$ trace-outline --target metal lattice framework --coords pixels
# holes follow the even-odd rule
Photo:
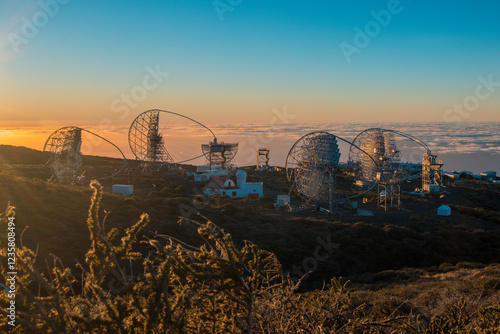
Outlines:
[[[59,129],[52,133],[47,140],[44,146],[44,151],[48,151],[54,153],[48,163],[50,164],[53,174],[59,183],[66,184],[70,184],[78,181],[84,173],[81,170],[81,162],[82,164],[81,151],[82,137],[80,128],[71,126]]]
[[[426,192],[431,192],[438,191],[443,184],[442,179],[443,161],[437,160],[437,155],[431,153],[431,152],[427,152],[423,154],[422,165],[422,190]]]
[[[213,137],[216,143],[215,134],[209,128],[193,119],[184,115],[169,111],[157,109],[152,109],[144,112],[137,116],[131,125],[128,136],[130,148],[136,159],[142,161],[142,171],[159,171],[164,165],[168,167],[194,160],[204,156],[204,152],[194,157],[180,161],[175,161],[166,148],[164,139],[160,131],[160,114],[166,114],[187,120],[195,124],[200,126],[209,132]]]
[[[258,148],[257,151],[257,163],[256,167],[258,170],[262,168],[268,168],[269,166],[269,156],[270,150],[267,148]]]
[[[44,145],[43,151],[47,151],[53,154],[47,163],[51,166],[53,172],[53,176],[59,183],[66,184],[71,184],[79,182],[82,178],[85,172],[82,166],[82,155],[81,151],[82,141],[82,132],[86,132],[103,140],[115,147],[119,151],[123,158],[123,165],[121,169],[109,176],[98,178],[98,181],[115,176],[125,168],[127,162],[123,153],[116,145],[102,137],[90,131],[74,126],[66,126],[55,131],[49,136]]]
[[[231,166],[232,161],[235,157],[237,153],[238,149],[238,143],[226,143],[222,142],[218,143],[215,137],[214,140],[208,144],[202,144],[202,150],[207,160],[210,167],[215,166],[221,166],[221,168],[227,168]]]
[[[401,207],[401,191],[399,183],[393,182],[389,181],[389,182],[384,181],[378,182],[378,197],[377,202],[378,206],[384,208],[385,212],[387,209],[394,208],[400,211]]]
[[[411,135],[395,130],[390,130],[378,128],[372,128],[363,131],[354,139],[353,144],[349,153],[349,161],[360,168],[357,174],[357,185],[363,185],[370,182],[377,182],[379,185],[379,205],[386,209],[390,207],[395,207],[399,210],[401,205],[399,181],[414,178],[422,174],[422,189],[425,191],[437,191],[436,189],[441,183],[442,162],[436,160],[437,155],[432,155],[428,146],[421,140]],[[401,154],[396,144],[396,135],[411,141],[424,148],[426,152],[423,155],[422,173],[414,173],[414,168],[410,168],[406,165],[401,163]],[[366,156],[360,156],[359,152],[352,151],[354,146],[358,146],[370,155],[373,161],[369,160]]]
[[[363,154],[373,161],[373,158],[361,149],[345,139],[323,131],[317,131],[305,135],[296,141],[290,150],[287,157],[286,164],[286,172],[288,180],[292,183],[292,190],[300,197],[304,200],[302,207],[306,207],[312,205],[328,208],[329,212],[340,212],[352,209],[350,200],[354,198],[362,195],[371,190],[376,184],[375,182],[367,190],[355,192],[352,189],[353,178],[349,176],[349,173],[345,173],[346,169],[340,163],[340,155],[339,142],[343,142],[351,147],[352,145],[354,150],[358,150]],[[351,192],[351,196],[347,196],[347,191]]]
[[[340,154],[336,136],[326,132],[319,131],[307,134],[295,142],[288,154],[286,162],[286,171],[288,180],[292,183],[292,189],[309,204],[327,205],[331,210],[336,191],[335,186],[336,175],[339,164]]]
[[[349,161],[361,166],[360,178],[366,180],[375,178],[377,173],[381,173],[381,178],[388,177],[394,177],[400,180],[408,176],[406,172],[400,168],[401,162],[401,155],[396,143],[395,136],[399,136],[411,141],[422,147],[425,151],[430,152],[429,147],[421,140],[411,135],[395,130],[391,130],[376,128],[371,128],[360,132],[353,141],[354,146],[363,147],[368,154],[374,158],[375,165],[363,160],[359,153],[351,149],[349,153]]]
[[[358,179],[364,182],[369,183],[376,181],[393,178],[400,160],[400,152],[395,144],[394,131],[377,128],[373,128],[361,132],[354,140],[349,152],[349,160],[359,164],[361,168],[360,173],[358,173]],[[357,146],[370,155],[361,154],[361,151],[353,149]]]
[[[129,131],[129,144],[133,154],[134,154],[137,159],[152,164],[174,164],[174,161],[166,149],[162,135],[159,132],[159,110],[149,110],[139,115],[133,122]]]

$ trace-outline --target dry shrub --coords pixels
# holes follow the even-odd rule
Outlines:
[[[407,333],[462,333],[477,332],[494,333],[500,326],[500,315],[497,281],[491,278],[483,281],[495,268],[478,272],[477,281],[468,285],[448,286],[449,293],[438,295],[436,290],[426,289],[429,294],[419,297],[419,286],[402,286],[391,292],[365,293],[362,298],[352,298],[354,292],[348,290],[347,283],[340,279],[332,279],[324,289],[303,293],[296,292],[302,281],[294,282],[282,274],[281,266],[274,254],[260,249],[249,241],[236,248],[230,235],[211,222],[200,217],[195,220],[184,220],[184,225],[204,241],[201,246],[193,246],[168,235],[157,235],[154,239],[142,240],[150,247],[148,254],[137,253],[134,249],[139,233],[149,222],[148,215],[143,214],[137,223],[127,229],[120,239],[118,229],[105,230],[105,224],[99,214],[103,193],[101,184],[92,181],[93,195],[87,221],[91,244],[77,275],[56,257],[45,274],[36,268],[36,253],[25,247],[17,248],[16,332],[21,333],[257,333]],[[9,270],[5,265],[7,253],[2,241],[0,252],[1,263],[0,274],[2,281],[7,278]],[[358,233],[373,233],[378,237],[384,237],[384,230],[360,224],[355,227]],[[491,292],[486,303],[482,296],[474,294],[463,295],[479,285]],[[7,315],[6,309],[10,301],[6,294],[0,294],[0,313]],[[128,261],[141,267],[141,271],[128,272],[121,266]],[[14,209],[10,208],[0,218],[4,227],[8,217],[15,217]],[[223,205],[229,212],[238,209],[233,203]],[[428,312],[425,307],[438,304],[436,313]],[[6,322],[1,324],[3,331],[12,330]],[[414,305],[419,299],[422,305]]]

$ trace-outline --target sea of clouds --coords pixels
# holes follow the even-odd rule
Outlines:
[[[254,165],[256,161],[256,148],[265,147],[270,149],[270,164],[284,167],[288,151],[301,136],[314,131],[326,131],[351,142],[363,130],[377,127],[399,131],[421,139],[445,164],[445,170],[452,171],[470,170],[476,173],[488,170],[500,171],[500,122],[482,123],[463,122],[459,123],[310,123],[306,124],[292,123],[271,125],[267,124],[223,124],[209,125],[219,141],[239,143],[239,150],[236,159],[237,165]],[[203,128],[188,123],[176,124],[169,123],[160,128],[167,149],[176,161],[183,161],[201,154],[201,144],[207,143],[213,139],[212,135]],[[59,127],[40,126],[27,128],[0,128],[0,144],[21,145],[37,149],[43,149],[43,143],[50,133]],[[104,129],[98,126],[86,126],[79,123],[79,126],[103,136],[118,146],[129,160],[134,158],[128,143],[129,125],[117,124]],[[116,157],[121,156],[115,148],[104,142],[84,133],[83,154],[102,155]],[[401,136],[396,136],[397,144],[402,153],[402,161],[419,162],[425,149]],[[342,161],[347,161],[349,145],[339,140]],[[204,164],[203,159],[192,160],[192,164]]]

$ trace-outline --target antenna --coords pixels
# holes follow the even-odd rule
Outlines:
[[[329,211],[333,211],[334,202],[338,193],[336,187],[336,180],[338,171],[340,154],[336,136],[326,132],[320,131],[307,134],[296,141],[290,150],[286,162],[286,171],[288,179],[292,184],[292,189],[305,201],[304,205],[312,205],[327,206]]]
[[[164,165],[174,165],[174,162],[168,151],[166,150],[164,141],[162,136],[159,132],[159,110],[149,110],[139,115],[132,123],[129,132],[129,145],[136,158],[142,162],[142,171],[157,171]]]
[[[441,181],[442,167],[443,163],[436,160],[437,155],[432,155],[428,146],[421,140],[411,135],[396,130],[392,130],[377,128],[370,128],[357,135],[349,152],[349,161],[357,170],[357,179],[356,184],[363,187],[374,182],[378,184],[378,194],[379,200],[378,204],[386,210],[390,207],[395,207],[399,209],[401,204],[400,193],[400,184],[402,181],[412,179],[422,174],[422,189],[425,191],[437,191],[442,183]],[[420,172],[411,164],[405,164],[401,162],[401,153],[397,145],[396,136],[412,142],[423,148],[426,152],[423,156],[422,170]],[[370,156],[371,160],[366,156],[361,156],[359,152],[352,150],[354,146],[358,146]]]
[[[361,155],[366,155],[373,160],[367,153],[347,140],[324,131],[318,131],[309,133],[298,139],[289,151],[286,162],[286,173],[293,190],[304,201],[299,209],[311,206],[320,207],[331,213],[340,213],[354,210],[350,200],[364,194],[372,189],[377,184],[373,184],[368,189],[361,191],[353,191],[352,187],[354,180],[353,174],[349,172],[351,166],[341,165],[340,160],[340,151],[339,143],[347,144],[354,153],[358,149]]]
[[[216,137],[214,140],[208,144],[202,144],[202,151],[206,158],[211,170],[213,166],[219,166],[222,168],[228,168],[232,165],[231,163],[236,155],[238,150],[238,143],[230,143],[218,142]]]
[[[59,183],[66,184],[71,184],[80,180],[83,175],[81,168],[82,159],[80,150],[81,148],[82,138],[81,133],[82,129],[77,127],[66,127],[55,131],[50,135],[45,144],[43,150],[46,151],[52,152],[53,154],[47,163],[50,164],[53,174]]]
[[[66,184],[73,184],[81,182],[85,172],[83,168],[81,148],[82,144],[82,131],[99,138],[102,139],[117,149],[123,157],[123,166],[117,171],[109,176],[98,178],[98,180],[101,180],[113,177],[121,172],[125,168],[127,161],[122,151],[114,144],[108,140],[90,131],[74,126],[66,126],[55,131],[49,136],[44,145],[43,151],[47,151],[53,153],[47,164],[50,164],[53,174],[51,179],[56,179],[59,183]]]
[[[395,142],[394,133],[389,130],[385,130],[378,128],[371,128],[362,132],[354,139],[353,144],[359,147],[369,155],[363,154],[358,150],[354,150],[352,145],[349,154],[349,159],[358,164],[361,168],[358,177],[358,184],[369,184],[376,181],[393,178],[398,166],[400,162],[400,152],[397,147]]]
[[[269,153],[271,151],[267,148],[257,148],[257,154],[256,169],[259,170],[264,169],[268,169],[269,167]]]
[[[428,151],[423,154],[422,165],[422,190],[425,192],[434,192],[439,191],[443,184],[442,179],[443,165],[443,161],[437,160],[437,155]]]
[[[144,112],[137,116],[130,126],[128,137],[131,150],[137,160],[141,161],[141,167],[142,173],[155,173],[164,168],[177,170],[177,165],[197,159],[204,156],[204,152],[195,152],[195,146],[187,150],[184,146],[181,150],[178,143],[166,142],[165,136],[160,133],[161,129],[165,130],[172,140],[175,135],[175,127],[180,120],[186,122],[190,125],[198,126],[207,131],[216,143],[215,134],[211,129],[199,122],[187,116],[175,112],[157,109],[152,109]],[[188,135],[199,135],[201,132],[197,131]],[[183,156],[179,158],[179,151],[182,151]],[[177,156],[177,162],[173,157]]]

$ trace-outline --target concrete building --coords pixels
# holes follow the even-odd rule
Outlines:
[[[236,174],[237,183],[235,187],[219,187],[219,195],[226,195],[232,197],[254,198],[258,198],[263,196],[263,182],[246,182],[247,177],[247,173],[243,170],[239,170]]]
[[[209,195],[215,194],[219,194],[220,193],[220,189],[223,189],[236,188],[236,185],[234,181],[227,177],[221,176],[213,176],[203,190],[203,193]]]

